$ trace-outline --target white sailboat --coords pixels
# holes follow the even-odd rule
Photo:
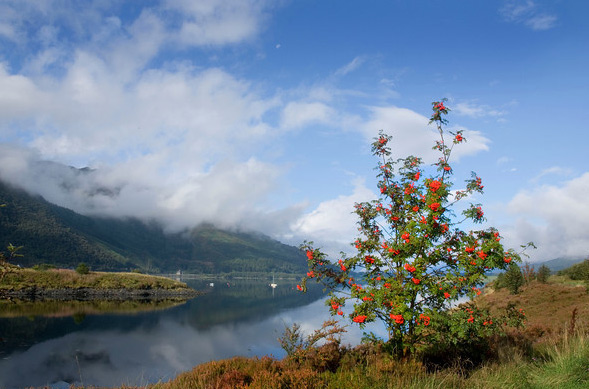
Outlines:
[[[277,283],[276,285],[274,278],[274,274],[273,276],[273,279],[271,284],[270,285],[273,289],[277,287]]]

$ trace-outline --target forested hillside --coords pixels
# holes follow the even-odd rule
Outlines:
[[[33,196],[0,182],[0,204],[7,205],[0,210],[0,246],[10,243],[25,247],[20,251],[24,256],[18,259],[18,263],[27,266],[44,263],[64,267],[74,267],[82,261],[93,270],[126,270],[139,269],[152,272],[174,272],[178,270],[195,273],[249,273],[253,272],[302,273],[306,268],[305,257],[297,248],[283,244],[260,234],[223,231],[209,225],[199,227],[182,233],[166,234],[161,226],[154,222],[148,224],[136,219],[118,219],[83,216],[67,209],[49,203],[42,198]]]

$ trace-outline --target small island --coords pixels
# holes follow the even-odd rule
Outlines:
[[[13,298],[26,299],[88,300],[99,299],[136,299],[182,297],[187,298],[195,297],[199,293],[184,283],[169,278],[130,272],[81,272],[73,270],[52,268],[42,269],[22,268],[5,262],[0,264],[0,299],[9,299]]]

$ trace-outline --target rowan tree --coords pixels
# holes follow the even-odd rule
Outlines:
[[[353,243],[356,255],[349,257],[342,253],[340,258],[332,260],[311,242],[305,242],[301,247],[307,254],[309,271],[298,287],[305,290],[307,280],[314,279],[324,284],[331,291],[327,303],[332,315],[344,315],[343,306],[353,303],[353,311],[347,316],[362,327],[366,322],[379,321],[384,322],[389,334],[388,342],[398,354],[405,354],[413,351],[422,344],[426,336],[433,340],[439,334],[456,340],[467,339],[474,331],[480,335],[490,334],[509,320],[493,321],[488,312],[479,310],[472,305],[453,310],[447,310],[460,299],[480,295],[487,272],[506,269],[509,264],[520,261],[520,255],[513,250],[505,250],[498,230],[492,227],[463,231],[462,225],[479,226],[486,220],[481,204],[470,203],[458,214],[454,211],[460,203],[473,198],[475,194],[482,194],[484,186],[480,177],[473,172],[462,188],[455,190],[451,181],[454,171],[450,163],[452,150],[466,141],[463,131],[446,131],[448,109],[444,100],[433,102],[430,124],[436,125],[439,138],[433,147],[439,154],[439,160],[432,166],[426,166],[421,158],[413,156],[395,160],[391,156],[391,137],[381,131],[372,144],[372,152],[378,160],[378,199],[355,204],[359,235]]]

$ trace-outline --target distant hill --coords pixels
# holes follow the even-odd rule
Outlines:
[[[82,261],[93,270],[125,270],[138,269],[151,272],[175,272],[180,269],[185,272],[214,274],[223,273],[302,273],[306,271],[306,256],[295,247],[286,245],[261,234],[225,231],[209,225],[202,225],[192,230],[174,234],[166,234],[161,226],[156,223],[145,223],[137,219],[117,219],[85,216],[50,203],[39,196],[32,196],[21,190],[0,182],[0,204],[7,204],[0,211],[0,247],[4,247],[10,243],[24,247],[20,252],[25,256],[18,259],[18,263],[27,266],[44,263],[64,267],[74,267]]]
[[[558,271],[558,275],[564,275],[568,276],[571,280],[584,280],[589,281],[589,259],[585,259],[587,260],[582,261],[564,269]]]
[[[558,258],[542,262],[530,263],[530,266],[536,270],[538,270],[541,266],[545,265],[554,273],[558,272],[562,270],[567,269],[574,265],[578,264],[584,261],[584,257],[572,258]],[[487,275],[496,276],[504,271],[493,271]],[[524,262],[519,265],[522,266],[527,262],[523,261]]]
[[[584,258],[582,256],[577,258],[558,258],[547,261],[533,265],[537,270],[540,266],[545,265],[550,268],[554,272],[566,269],[576,264],[583,262]]]

